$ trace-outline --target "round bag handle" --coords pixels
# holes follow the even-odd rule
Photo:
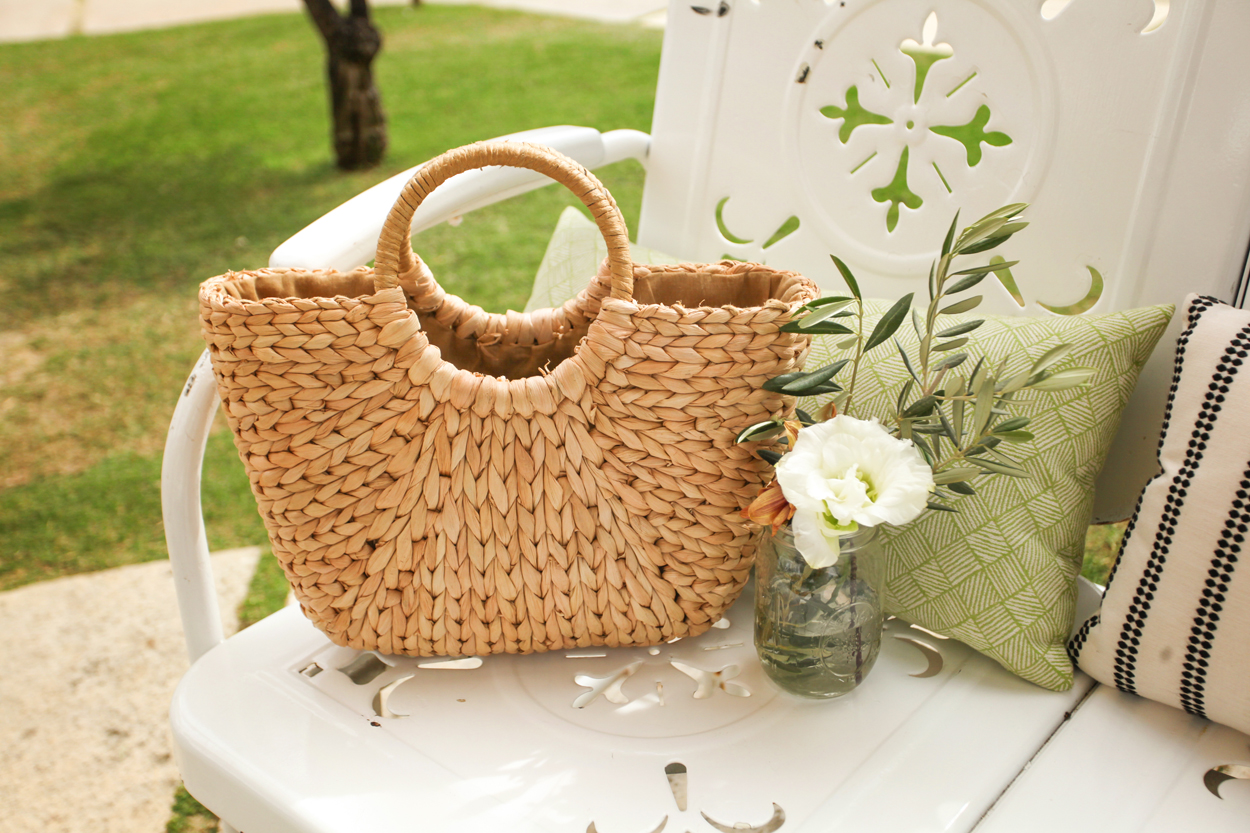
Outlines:
[[[411,247],[411,223],[415,211],[434,189],[451,177],[469,170],[496,165],[525,168],[541,173],[569,188],[590,210],[607,244],[611,279],[611,298],[632,301],[633,271],[626,226],[614,199],[594,175],[572,159],[546,146],[517,142],[485,141],[451,150],[431,160],[419,168],[405,186],[389,213],[379,236],[375,259],[375,286],[378,290],[397,287],[399,275],[406,273],[418,263]]]

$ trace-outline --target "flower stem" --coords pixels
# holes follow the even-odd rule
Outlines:
[[[846,390],[846,397],[843,403],[842,412],[852,416],[850,408],[856,384],[857,375],[863,353],[863,341],[864,309],[862,299],[857,299],[858,312],[857,321],[857,340],[852,368],[851,378]]]
[[[792,582],[792,589],[797,595],[801,595],[803,591],[803,587],[814,572],[814,568],[804,561],[803,571],[798,577],[796,582]]]

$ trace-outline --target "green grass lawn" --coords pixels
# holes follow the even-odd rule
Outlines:
[[[276,15],[141,33],[0,46],[0,208],[0,357],[0,589],[61,575],[163,556],[158,491],[161,446],[179,387],[200,349],[195,291],[201,280],[229,269],[260,268],[279,242],[358,191],[446,149],[500,134],[560,123],[649,130],[662,33],[633,26],[613,26],[468,7],[377,8],[386,46],[375,66],[390,124],[387,163],[371,172],[344,174],[332,167],[322,44],[302,15]],[[435,228],[417,239],[419,250],[449,289],[496,312],[521,305],[560,210],[577,199],[556,186],[468,215],[460,226]],[[205,501],[212,548],[261,543],[265,537],[232,446],[220,426],[210,443]],[[599,170],[632,225],[638,216],[643,170],[633,162]]]

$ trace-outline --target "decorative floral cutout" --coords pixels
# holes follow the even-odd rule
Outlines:
[[[984,129],[990,118],[991,114],[989,107],[982,104],[972,120],[965,125],[935,126],[929,127],[933,133],[955,139],[966,147],[968,167],[975,167],[982,159],[981,143],[999,147],[1011,144],[1011,139],[1003,132],[986,132]]]
[[[947,43],[933,43],[937,33],[937,14],[933,11],[926,20],[922,34],[924,41],[920,43],[910,38],[903,40],[899,50],[912,59],[916,66],[914,93],[914,103],[919,104],[927,74],[934,64],[941,60],[949,58],[954,54],[953,48]]]
[[[916,65],[911,104],[920,105],[926,100],[935,102],[956,95],[977,76],[973,73],[947,94],[932,91],[932,85],[925,86],[932,67],[938,62],[953,57],[954,51],[950,44],[937,41],[938,21],[936,11],[928,15],[923,26],[921,42],[909,37],[903,40],[898,49]],[[980,164],[983,157],[983,145],[1002,147],[1012,143],[1011,137],[1000,131],[986,130],[992,115],[988,105],[982,105],[970,121],[960,125],[932,125],[922,128],[935,135],[958,142],[964,146],[968,167],[973,168]],[[889,204],[886,215],[886,230],[893,233],[900,219],[900,205],[917,211],[925,201],[908,185],[910,148],[905,144],[900,152],[893,179],[887,184],[872,190],[871,195],[875,201]],[[819,110],[826,118],[843,121],[838,131],[839,141],[846,145],[857,128],[873,125],[882,126],[895,124],[894,120],[882,114],[869,110],[860,103],[858,86],[849,86],[845,94],[845,105],[826,105]],[[948,192],[952,192],[952,186],[935,163],[933,169]],[[873,64],[889,91],[893,89],[874,59]],[[914,121],[908,120],[905,125],[909,136],[918,129]],[[869,160],[863,160],[851,172],[859,170]],[[869,159],[885,151],[880,146]]]
[[[889,202],[890,206],[887,212],[887,229],[892,232],[897,225],[899,217],[899,205],[901,204],[913,210],[919,209],[923,203],[922,198],[911,190],[907,182],[907,172],[909,156],[909,148],[905,146],[902,150],[894,178],[888,185],[875,189],[871,192],[873,199],[879,202]]]
[[[892,124],[893,120],[883,115],[868,110],[860,104],[858,96],[858,89],[855,85],[847,89],[845,107],[839,107],[832,105],[821,108],[820,113],[830,119],[842,119],[844,123],[839,129],[838,137],[843,144],[847,143],[856,128],[867,124],[884,125]]]
[[[636,660],[604,677],[587,674],[579,674],[574,677],[574,683],[586,689],[573,702],[573,708],[584,708],[601,696],[612,704],[623,705],[634,699],[624,692],[624,684],[644,666],[652,663],[648,660]],[[671,659],[662,664],[669,665],[695,681],[696,687],[692,697],[697,700],[709,698],[717,688],[734,697],[749,697],[751,693],[746,687],[729,681],[740,673],[739,665],[731,664],[718,671],[708,671]],[[663,685],[657,680],[657,696],[663,703]]]

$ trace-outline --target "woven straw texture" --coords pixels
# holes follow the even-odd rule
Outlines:
[[[227,416],[274,548],[306,615],[338,644],[386,653],[424,656],[520,653],[597,645],[647,645],[704,632],[743,589],[754,554],[751,531],[738,512],[758,488],[768,467],[733,438],[744,426],[781,413],[793,404],[759,389],[765,379],[800,367],[807,340],[778,331],[794,308],[817,296],[815,285],[800,276],[754,264],[645,267],[630,263],[624,225],[612,199],[591,174],[552,150],[516,143],[481,143],[444,154],[419,170],[394,206],[380,237],[375,269],[345,273],[284,270],[231,273],[205,281],[200,291],[202,323]],[[495,316],[444,292],[408,244],[412,214],[432,188],[456,173],[488,165],[528,166],[564,183],[589,207],[609,245],[609,258],[586,290],[561,308]]]

